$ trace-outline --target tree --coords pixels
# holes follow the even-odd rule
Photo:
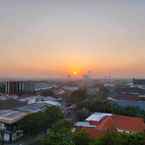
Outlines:
[[[61,127],[63,128],[59,129],[61,128],[57,129],[52,129],[50,130],[48,135],[43,139],[39,141],[39,145],[74,145],[71,131],[66,128]]]
[[[50,107],[45,111],[31,114],[27,116],[22,120],[18,123],[19,128],[23,130],[25,134],[30,135],[36,134],[42,131],[46,131],[47,129],[52,127],[54,123],[55,124],[58,121],[65,118],[64,117],[64,116],[62,112],[59,108],[54,107]]]
[[[145,145],[145,134],[126,134],[114,133],[110,133],[112,134],[107,134],[106,136],[100,139],[97,139],[90,144],[91,145]]]
[[[75,145],[89,145],[89,144],[91,140],[86,133],[82,132],[76,132],[73,137],[73,138]]]
[[[78,104],[84,100],[87,96],[87,94],[86,89],[80,89],[76,91],[75,91],[71,94],[69,102],[76,104]]]

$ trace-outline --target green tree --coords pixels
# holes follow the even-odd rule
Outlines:
[[[73,140],[72,134],[71,131],[66,128],[60,128],[62,129],[58,128],[60,129],[54,129],[50,130],[48,135],[43,139],[39,141],[39,145],[74,145]]]
[[[47,129],[52,127],[54,123],[55,124],[58,121],[65,118],[64,117],[64,116],[62,112],[59,108],[54,107],[50,107],[45,111],[31,114],[27,116],[22,120],[18,123],[19,128],[25,131],[23,132],[28,135],[33,135],[38,133],[42,131],[46,131]]]
[[[114,133],[110,133],[112,134],[108,134],[104,137],[100,139],[96,139],[96,140],[90,143],[90,145],[145,145],[145,134],[126,134]]]
[[[74,134],[73,138],[75,145],[89,145],[91,140],[86,133],[82,132],[78,132]]]
[[[78,104],[84,100],[85,98],[86,100],[87,94],[86,89],[80,89],[72,93],[70,97],[69,102],[76,104]]]

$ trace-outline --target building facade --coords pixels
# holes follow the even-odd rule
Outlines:
[[[0,113],[0,138],[3,142],[10,143],[11,143],[17,140],[23,136],[23,130],[20,130],[17,126],[17,122],[22,119],[28,114],[26,113],[14,110],[1,110]]]
[[[26,81],[7,81],[5,84],[5,93],[9,95],[19,95],[24,94],[33,93],[34,89],[34,86],[32,82]]]
[[[145,131],[145,126],[144,119],[142,118],[136,117],[132,117],[117,115],[105,113],[101,113],[97,112],[89,116],[85,121],[81,122],[77,122],[75,125],[75,128],[81,130],[85,132],[92,138],[98,138],[103,136],[107,133],[111,132],[115,132],[131,134],[136,133],[144,133]]]

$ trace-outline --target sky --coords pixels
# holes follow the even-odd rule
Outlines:
[[[81,76],[85,74],[89,71],[93,76],[102,77],[109,75],[113,77],[145,77],[145,0],[0,0],[0,78],[23,77],[44,77],[67,76],[68,74]]]

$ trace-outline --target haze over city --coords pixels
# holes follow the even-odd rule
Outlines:
[[[145,145],[145,0],[0,0],[0,145]]]
[[[53,77],[57,76],[62,77],[69,75],[82,76],[91,70],[93,76],[99,77],[103,77],[109,74],[113,77],[145,77],[145,19],[145,1],[141,0],[128,0],[124,1],[112,0],[71,0],[73,1],[65,0],[24,0],[26,1],[18,0],[0,0],[0,78],[5,78],[22,77],[20,78],[31,77],[37,78],[42,77]]]

